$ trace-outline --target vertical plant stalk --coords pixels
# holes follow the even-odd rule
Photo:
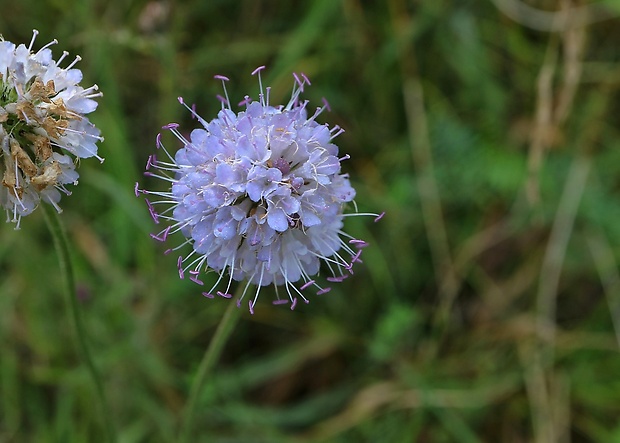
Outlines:
[[[42,204],[47,224],[51,234],[58,257],[60,270],[64,278],[66,302],[72,327],[81,357],[86,366],[95,387],[97,401],[101,410],[103,425],[107,435],[107,441],[112,443],[116,441],[110,410],[104,392],[100,375],[95,365],[86,342],[86,336],[78,304],[73,271],[69,250],[68,240],[57,212],[50,205]]]
[[[584,192],[591,165],[591,157],[579,154],[573,159],[560,200],[543,260],[537,294],[537,333],[542,342],[552,351],[555,341],[556,308],[558,288],[564,260],[581,199]]]
[[[437,284],[440,296],[440,304],[433,322],[435,328],[443,328],[447,324],[450,311],[458,293],[460,285],[459,278],[456,274],[448,239],[446,226],[443,214],[438,186],[434,174],[434,169],[425,110],[422,86],[416,78],[409,78],[403,85],[403,92],[413,158],[416,175],[416,182],[420,198],[420,204],[429,242]]]
[[[588,237],[588,244],[606,296],[610,312],[611,320],[613,325],[617,343],[620,349],[620,274],[617,261],[616,261],[612,247],[603,232],[592,231]]]
[[[183,420],[179,435],[178,443],[184,443],[189,442],[190,435],[196,412],[199,396],[205,383],[206,379],[213,369],[221,354],[222,350],[231,334],[240,317],[241,310],[233,300],[237,299],[239,293],[229,301],[225,312],[204,354],[193,380],[187,404],[183,413]],[[240,284],[237,293],[244,287]]]

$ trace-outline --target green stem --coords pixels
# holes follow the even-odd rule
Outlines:
[[[179,443],[184,443],[188,442],[196,410],[199,395],[207,377],[212,370],[220,356],[223,348],[231,334],[240,316],[241,309],[237,307],[235,301],[237,297],[233,297],[229,302],[227,308],[203,357],[199,367],[194,377],[188,401],[183,416],[183,422],[180,432]],[[239,285],[240,290],[244,285]]]
[[[96,368],[86,342],[86,336],[78,304],[73,271],[70,257],[68,240],[60,218],[54,208],[46,204],[42,204],[47,224],[52,236],[54,244],[59,260],[59,266],[64,278],[66,300],[67,306],[70,312],[71,321],[81,357],[88,370],[96,389],[97,398],[104,421],[103,425],[107,434],[107,440],[112,443],[116,441],[110,410],[105,397],[101,378]]]

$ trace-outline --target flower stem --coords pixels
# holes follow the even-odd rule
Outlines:
[[[241,309],[239,309],[234,301],[237,297],[233,297],[228,303],[226,310],[204,355],[193,380],[188,401],[183,414],[183,420],[178,442],[185,443],[189,441],[190,434],[196,411],[199,395],[207,377],[212,370],[220,356],[223,348],[240,316]],[[244,285],[239,285],[240,290]]]
[[[65,291],[67,307],[70,312],[71,322],[77,342],[79,351],[82,359],[86,366],[94,384],[97,398],[103,418],[103,423],[107,436],[107,441],[112,443],[116,441],[110,410],[105,397],[101,378],[96,368],[88,347],[86,341],[86,336],[78,304],[73,271],[70,257],[68,240],[60,218],[54,208],[46,204],[42,204],[47,224],[53,239],[54,245],[57,252],[61,272],[64,277]]]

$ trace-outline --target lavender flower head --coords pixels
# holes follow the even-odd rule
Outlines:
[[[350,156],[340,157],[333,139],[344,131],[340,128],[317,123],[316,119],[328,106],[327,101],[308,118],[307,101],[300,101],[300,95],[310,82],[305,75],[297,76],[290,101],[284,106],[272,106],[269,102],[270,88],[263,88],[260,76],[261,66],[252,73],[258,76],[260,88],[259,101],[253,101],[248,95],[240,104],[246,109],[236,114],[231,108],[225,86],[226,76],[214,76],[223,83],[225,97],[220,97],[222,108],[217,117],[209,122],[200,117],[179,98],[204,127],[192,131],[188,140],[179,132],[177,124],[165,125],[184,145],[173,157],[163,146],[159,134],[156,145],[164,151],[165,161],[151,154],[144,173],[172,183],[170,189],[164,192],[141,190],[136,183],[136,195],[147,194],[146,204],[155,223],[165,220],[172,223],[151,237],[165,242],[170,234],[180,231],[188,240],[168,252],[175,251],[189,242],[194,250],[178,259],[179,274],[201,285],[200,272],[209,268],[220,274],[215,285],[202,295],[213,299],[213,291],[221,284],[226,284],[226,290],[215,293],[228,299],[232,280],[248,282],[237,304],[242,301],[250,284],[257,285],[256,295],[247,302],[252,313],[261,288],[273,283],[277,299],[274,304],[290,303],[293,310],[299,297],[308,302],[302,291],[314,288],[319,295],[331,290],[313,280],[323,262],[331,274],[326,280],[339,283],[353,273],[353,264],[360,261],[361,250],[368,244],[342,231],[344,217],[348,215],[370,215],[380,218],[378,214],[343,214],[344,207],[356,197],[347,175],[341,173],[341,162]],[[285,286],[287,297],[281,300],[278,286]],[[167,208],[157,212],[159,204]]]
[[[0,37],[0,173],[2,180],[0,191],[0,205],[7,211],[7,220],[15,223],[18,230],[22,217],[32,213],[42,201],[52,205],[60,212],[59,202],[62,194],[71,194],[65,185],[77,183],[78,176],[72,156],[76,158],[98,157],[96,142],[103,140],[98,129],[84,116],[96,109],[97,104],[93,99],[101,96],[96,85],[86,89],[79,86],[82,76],[81,71],[73,67],[80,59],[79,55],[63,69],[60,65],[69,53],[65,52],[56,62],[49,47],[57,43],[55,39],[36,52],[32,50],[38,31],[34,30],[30,45],[16,45]]]

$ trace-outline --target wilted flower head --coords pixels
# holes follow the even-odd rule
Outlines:
[[[151,154],[147,162],[146,175],[157,177],[171,183],[171,188],[164,192],[140,190],[136,184],[136,194],[148,194],[146,202],[154,221],[167,220],[170,224],[152,237],[165,242],[170,235],[180,230],[188,241],[166,252],[175,251],[189,242],[193,249],[187,256],[178,258],[178,273],[201,285],[200,272],[209,268],[220,274],[212,289],[202,294],[211,299],[217,286],[226,284],[226,290],[216,292],[219,296],[230,298],[229,290],[232,280],[247,281],[241,300],[250,284],[257,285],[257,292],[248,304],[252,312],[262,286],[273,284],[276,290],[276,304],[291,302],[294,309],[299,297],[308,302],[302,291],[314,287],[318,295],[330,291],[312,279],[323,261],[331,275],[325,280],[338,283],[353,273],[352,267],[367,244],[342,231],[345,205],[353,200],[355,193],[346,174],[341,174],[341,162],[350,156],[338,156],[338,147],[331,141],[344,131],[337,126],[330,129],[326,124],[320,124],[315,120],[328,106],[327,101],[308,118],[307,103],[299,98],[304,86],[311,84],[305,75],[297,76],[290,101],[284,106],[272,106],[269,102],[270,88],[263,89],[260,77],[261,66],[253,74],[258,74],[260,93],[258,102],[247,96],[239,105],[246,109],[237,113],[232,111],[225,86],[226,76],[215,76],[223,82],[225,97],[219,97],[223,106],[216,119],[207,122],[188,107],[204,128],[192,130],[188,140],[179,132],[177,124],[165,125],[184,145],[173,158],[164,148],[158,135],[157,144],[167,158],[162,160]],[[284,285],[288,297],[280,299],[277,287]],[[160,205],[167,206],[161,212],[155,209]]]
[[[72,156],[76,158],[98,157],[96,142],[103,140],[98,129],[84,115],[96,110],[97,104],[93,99],[101,96],[96,85],[86,89],[79,86],[83,74],[73,66],[80,60],[79,55],[64,68],[60,66],[68,53],[64,52],[58,61],[54,61],[49,47],[56,44],[56,39],[34,53],[33,47],[38,31],[34,30],[30,45],[16,45],[0,37],[0,172],[2,179],[0,190],[0,204],[7,211],[7,221],[13,221],[18,229],[22,217],[34,211],[42,200],[52,205],[60,212],[58,204],[62,193],[71,194],[65,185],[77,183],[78,176]]]

